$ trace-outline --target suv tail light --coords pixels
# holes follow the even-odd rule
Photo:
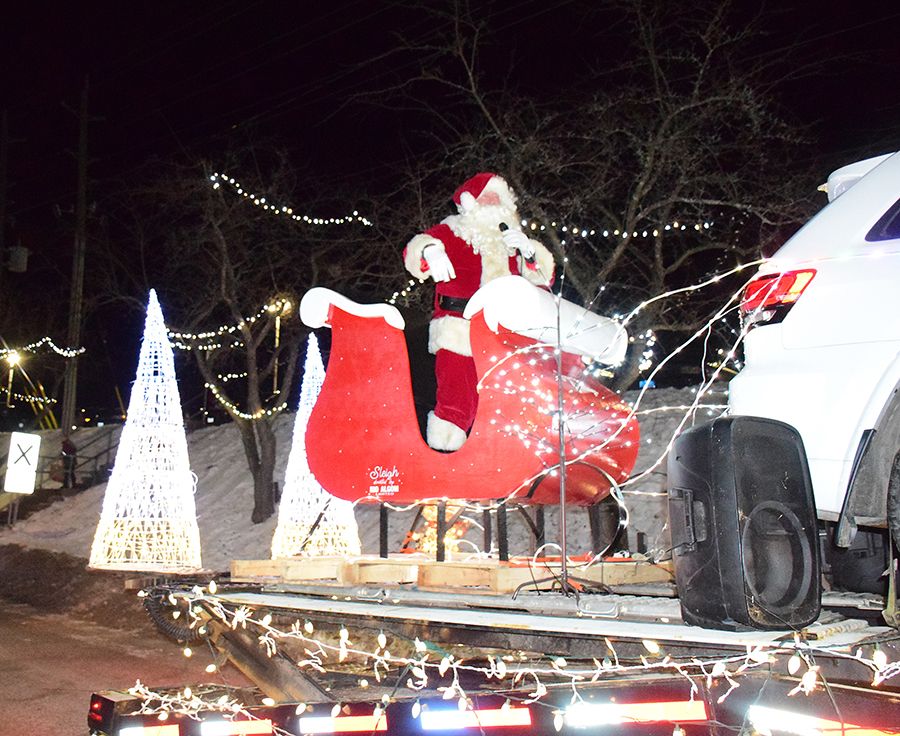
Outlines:
[[[751,327],[763,324],[773,324],[781,322],[812,280],[816,273],[814,269],[798,270],[766,275],[752,281],[746,288],[740,306],[742,318],[749,321]]]

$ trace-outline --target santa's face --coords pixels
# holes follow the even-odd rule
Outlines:
[[[469,210],[461,212],[460,216],[469,227],[488,233],[495,233],[499,236],[501,223],[512,228],[518,228],[518,218],[516,210],[500,203],[499,197],[495,194],[497,204],[483,204],[482,199],[486,194],[482,194],[477,201],[476,206]]]
[[[500,197],[498,193],[490,190],[484,190],[476,200],[479,205],[486,206],[499,206],[501,203]]]

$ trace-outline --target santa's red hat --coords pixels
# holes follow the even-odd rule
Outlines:
[[[480,196],[486,192],[497,194],[500,203],[511,208],[515,208],[515,196],[506,181],[499,175],[489,172],[481,172],[472,177],[465,182],[454,192],[453,200],[461,211],[471,210]]]

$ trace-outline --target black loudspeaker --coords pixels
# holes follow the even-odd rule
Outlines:
[[[724,417],[689,430],[677,438],[668,457],[668,504],[676,582],[684,620],[690,624],[716,629],[797,629],[817,620],[822,600],[815,506],[806,456],[800,436],[792,426],[772,420],[745,416]]]

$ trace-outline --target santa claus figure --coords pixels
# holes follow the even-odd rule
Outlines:
[[[522,232],[514,193],[503,178],[493,173],[479,173],[460,186],[452,196],[459,212],[411,239],[404,251],[404,263],[409,273],[420,279],[432,278],[435,283],[434,309],[429,329],[429,351],[434,354],[437,389],[435,409],[428,415],[426,434],[427,443],[434,449],[452,451],[462,446],[473,423],[477,407],[477,380],[469,337],[469,322],[462,317],[468,299],[483,285],[496,278],[512,274],[523,276],[537,285],[548,286],[552,281],[554,264],[552,255],[544,245]]]

